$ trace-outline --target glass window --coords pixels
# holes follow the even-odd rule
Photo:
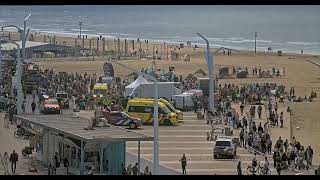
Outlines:
[[[145,107],[141,106],[131,106],[128,108],[128,112],[141,112],[141,113],[145,112]]]
[[[68,98],[67,94],[57,94],[57,98],[60,98],[58,97],[63,98]]]
[[[162,114],[167,114],[172,112],[165,106],[164,105],[161,109],[165,112]]]
[[[47,105],[48,104],[59,104],[57,100],[53,99],[50,99],[45,101]]]
[[[229,141],[217,141],[216,144],[216,146],[229,146],[230,148],[231,144]]]

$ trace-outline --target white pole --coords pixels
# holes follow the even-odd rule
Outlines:
[[[21,38],[22,44],[22,62],[25,62],[25,48],[26,40],[25,42],[26,38],[26,19],[24,22],[24,26],[22,36],[22,40]]]
[[[119,65],[140,75],[143,75],[150,78],[154,81],[154,126],[154,143],[153,154],[154,152],[153,163],[154,167],[153,167],[155,176],[156,175],[158,175],[159,159],[159,135],[158,130],[159,132],[158,125],[159,125],[158,120],[158,82],[156,78],[152,76],[135,70],[127,66],[116,61],[110,61],[112,62]]]
[[[255,55],[256,53],[256,44],[257,32],[255,32]]]
[[[209,106],[211,110],[214,110],[214,105],[213,92],[214,94],[213,81],[212,72],[214,67],[213,66],[213,55],[211,54],[210,53],[209,41],[203,36],[201,34],[197,33],[197,35],[201,37],[206,43],[206,60],[208,68],[209,87]]]
[[[25,60],[25,48],[27,39],[29,32],[30,29],[29,28],[27,32],[26,33],[27,19],[31,16],[31,12],[25,19],[24,22],[24,26],[23,31],[22,38],[21,42],[22,40],[22,61],[24,64]]]
[[[157,80],[154,80],[154,153],[153,151],[154,155],[154,174],[157,175],[158,175],[159,159],[159,146],[158,125],[158,84]]]

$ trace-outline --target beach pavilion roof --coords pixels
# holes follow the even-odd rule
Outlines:
[[[1,44],[2,50],[10,51],[14,49],[17,49],[17,46],[15,44],[11,43],[3,43],[5,44]],[[49,43],[36,42],[34,41],[26,41],[26,48],[34,47],[39,46],[45,45]],[[18,44],[19,44],[20,48],[22,48],[22,42],[20,41],[15,42]]]
[[[94,130],[86,130],[83,128],[87,128],[89,119],[82,117],[74,117],[70,114],[58,115],[38,115],[25,114],[16,116],[17,120],[20,120],[40,127],[45,128],[63,135],[80,140],[83,140],[89,142],[106,142],[125,141],[152,141],[153,137],[149,136],[136,132],[123,128],[111,125],[108,127],[94,127]]]
[[[198,70],[194,73],[192,74],[195,76],[206,76],[207,74],[201,69]]]

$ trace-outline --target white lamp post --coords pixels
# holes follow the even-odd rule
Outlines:
[[[80,33],[80,37],[79,37],[81,40],[81,32],[82,22],[80,20],[79,24],[79,28],[80,32],[78,33]]]
[[[153,123],[154,129],[154,143],[153,160],[154,162],[153,161],[154,168],[153,166],[154,173],[155,175],[159,175],[159,169],[158,171],[159,165],[159,132],[158,125],[159,127],[158,118],[158,82],[156,78],[147,74],[140,72],[137,71],[125,65],[113,60],[110,61],[125,68],[132,71],[137,73],[139,75],[143,75],[153,80],[154,82],[154,119]]]
[[[29,27],[26,33],[26,29],[27,23],[28,18],[32,15],[31,14],[30,12],[27,17],[24,20],[24,26],[23,30],[19,27],[15,25],[11,25],[3,26],[2,29],[3,31],[3,28],[9,27],[13,27],[17,28],[19,33],[20,33],[20,38],[22,42],[22,61],[24,64],[25,60],[25,49],[27,38],[29,34],[30,29]]]
[[[209,41],[203,36],[199,33],[195,33],[204,40],[205,40],[206,44],[206,61],[208,68],[209,87],[209,106],[211,110],[214,110],[214,98],[213,100],[214,87],[212,75],[213,69],[213,55],[211,54],[210,53]]]
[[[210,53],[209,41],[202,35],[199,33],[195,33],[204,40],[205,40],[206,44],[206,57],[205,55],[207,66],[208,66],[208,70],[209,86],[209,105],[211,110],[214,110],[214,85],[213,80],[214,62],[213,64],[214,54],[215,56],[217,52],[224,49],[229,49],[227,48],[221,47],[217,49],[217,50],[212,53]]]

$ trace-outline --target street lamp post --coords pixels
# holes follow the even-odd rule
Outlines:
[[[214,91],[213,76],[212,78],[213,70],[213,56],[210,52],[209,41],[203,36],[199,33],[195,33],[204,40],[205,40],[206,44],[206,60],[208,68],[209,87],[209,106],[211,110],[214,110],[214,100],[213,95]]]
[[[25,48],[28,35],[30,31],[30,28],[28,28],[27,32],[26,30],[27,22],[28,18],[32,15],[31,14],[30,12],[27,17],[24,20],[24,26],[23,30],[19,27],[15,25],[11,25],[3,26],[2,29],[3,31],[3,28],[10,27],[14,27],[18,29],[18,33],[20,34],[20,37],[22,45],[22,61],[24,64],[25,60]]]
[[[256,44],[257,32],[255,32],[255,55],[256,53]]]
[[[153,80],[154,82],[154,120],[153,124],[154,128],[154,142],[153,161],[154,168],[153,166],[154,173],[155,175],[159,175],[159,136],[159,132],[158,112],[158,82],[156,78],[150,75],[146,74],[142,72],[137,71],[125,65],[113,60],[110,61],[125,68],[132,71],[137,73],[139,75],[143,75]]]
[[[26,29],[27,23],[28,18],[32,15],[31,14],[30,12],[26,18],[25,17],[24,23],[24,27],[22,37],[22,41],[21,39],[22,43],[22,63],[26,62],[25,61],[25,54],[26,56],[25,52],[25,48],[27,39],[29,34],[30,29],[29,27],[26,33]]]
[[[202,35],[199,33],[195,33],[204,40],[205,40],[206,44],[206,61],[208,68],[209,87],[209,105],[211,110],[214,110],[214,88],[213,77],[214,63],[213,64],[214,55],[220,51],[224,49],[232,50],[227,48],[221,47],[217,49],[217,50],[212,53],[210,53],[209,41]],[[235,51],[239,52],[240,51],[234,50]]]
[[[79,38],[81,39],[81,32],[82,22],[80,20],[79,25],[80,34]]]

